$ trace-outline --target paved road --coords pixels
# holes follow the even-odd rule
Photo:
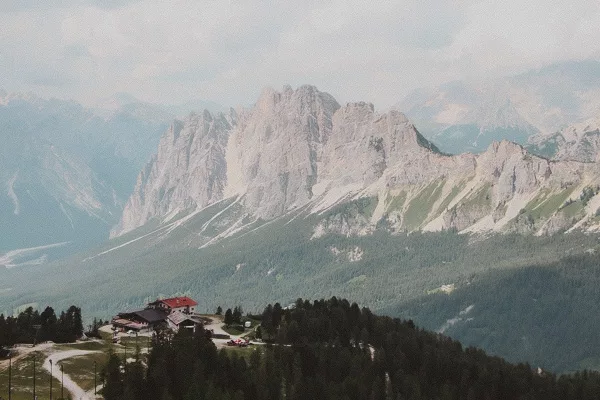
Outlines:
[[[43,368],[52,373],[52,376],[61,381],[61,375],[60,368],[56,364],[60,361],[69,358],[94,353],[98,353],[98,351],[78,350],[66,350],[68,351],[57,352],[50,355],[43,363]],[[64,374],[64,388],[68,390],[71,394],[73,399],[80,400],[94,400],[94,396],[92,393],[91,396],[87,393],[68,376],[68,374]],[[54,365],[51,371],[51,367],[50,360],[52,360]]]

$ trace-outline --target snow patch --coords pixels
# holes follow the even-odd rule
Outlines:
[[[4,265],[5,267],[10,268],[22,265],[35,265],[30,263],[34,262],[36,260],[30,260],[23,263],[16,263],[14,262],[22,259],[26,257],[30,257],[36,254],[48,249],[60,247],[68,244],[71,242],[62,242],[48,245],[28,248],[18,249],[12,250],[4,254],[0,255],[0,265]],[[35,259],[39,261],[44,255]]]
[[[331,246],[329,249],[332,254],[336,256],[343,256],[343,258],[349,262],[357,262],[362,260],[364,255],[364,250],[357,246],[353,248],[341,250],[334,246]]]
[[[248,217],[245,215],[240,218],[228,228],[224,231],[213,238],[198,248],[200,249],[205,248],[211,245],[216,243],[220,240],[225,238],[230,237],[242,231],[246,228],[252,225],[257,221],[254,219],[244,225],[243,221]]]
[[[20,213],[20,203],[18,198],[14,190],[14,183],[16,182],[18,175],[18,170],[13,176],[7,183],[8,189],[8,195],[11,199],[14,205],[14,212],[13,210],[14,215],[19,215]]]
[[[468,321],[472,320],[472,318],[465,318],[472,310],[474,307],[474,305],[469,305],[469,306],[459,312],[459,314],[453,318],[447,320],[436,332],[439,333],[443,333],[448,329],[459,322]]]
[[[242,196],[237,196],[237,198],[232,203],[216,214],[203,225],[200,233],[204,232],[210,225],[210,224],[229,209],[235,205],[241,200]]]
[[[94,256],[89,257],[82,260],[82,262],[86,262],[93,259],[106,254],[114,251],[129,245],[138,241],[144,238],[152,235],[168,228],[172,226],[175,223],[171,223],[171,224],[161,227],[149,233],[136,238],[122,244],[109,249],[99,253]]]
[[[167,223],[174,219],[181,211],[184,211],[179,207],[177,207],[171,211],[164,216],[162,222],[163,223]]]
[[[73,220],[71,216],[67,211],[64,206],[62,202],[59,202],[59,206],[61,210],[62,213],[66,216],[69,221],[72,228],[73,230],[74,228],[74,224]]]
[[[246,263],[238,263],[235,268],[236,268],[236,272],[241,270],[242,268],[246,266]]]

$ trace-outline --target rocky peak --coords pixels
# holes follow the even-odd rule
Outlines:
[[[341,107],[330,94],[318,91],[314,86],[303,86],[295,90],[285,87],[281,93],[269,88],[264,90],[255,106],[245,117],[233,134],[228,147],[228,170],[237,171],[228,173],[229,187],[234,186],[228,193],[245,193],[245,204],[259,216],[268,217],[279,215],[286,210],[305,203],[312,197],[312,188],[318,178],[318,165],[322,156],[322,149],[332,133],[332,116]]]
[[[207,112],[192,114],[184,121],[176,121],[161,139],[157,154],[140,175],[135,191],[126,206],[120,226],[114,233],[121,233],[141,225],[153,218],[167,220],[181,211],[202,208],[226,198],[235,198],[227,224],[245,224],[249,215],[253,219],[271,219],[310,204],[310,210],[317,212],[357,196],[369,196],[378,198],[376,210],[365,222],[375,224],[382,218],[387,218],[392,226],[404,230],[454,228],[462,230],[472,226],[480,230],[503,229],[537,193],[565,190],[587,173],[579,164],[555,163],[530,154],[520,145],[508,141],[494,142],[481,155],[446,156],[423,137],[403,113],[395,108],[380,114],[371,103],[355,102],[340,106],[331,95],[319,91],[313,86],[302,86],[294,90],[288,86],[279,91],[265,89],[253,108],[223,115]]]
[[[175,120],[160,140],[157,154],[153,156],[139,176],[133,193],[126,204],[121,221],[111,234],[115,236],[124,233],[144,224],[154,217],[163,217],[177,212],[205,206],[221,199],[226,183],[226,172],[225,151],[229,134],[232,128],[229,120],[222,112],[214,115],[207,111],[198,114],[192,113],[183,121]]]
[[[536,135],[530,139],[530,147],[533,152],[538,153],[557,160],[588,162],[596,162],[600,160],[600,115],[564,128],[557,132],[551,135]]]
[[[175,121],[160,141],[158,153],[140,175],[134,194],[126,205],[121,225],[114,233],[127,231],[146,222],[153,217],[163,217],[179,210],[201,207],[226,197],[237,196],[246,209],[257,218],[272,218],[306,204],[326,190],[349,186],[363,188],[379,179],[389,165],[415,159],[435,150],[434,146],[421,136],[403,113],[395,109],[379,115],[372,104],[363,102],[349,103],[342,108],[333,97],[308,84],[294,90],[287,85],[280,92],[266,87],[252,109],[215,115],[205,110],[201,115],[192,114],[184,121]]]

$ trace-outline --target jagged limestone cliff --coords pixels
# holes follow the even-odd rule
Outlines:
[[[185,212],[197,212],[226,198],[236,205],[236,217],[220,224],[219,231],[229,233],[240,230],[246,225],[295,212],[321,213],[324,219],[315,229],[315,236],[330,232],[349,234],[365,234],[379,227],[399,231],[456,229],[463,232],[515,231],[542,234],[574,228],[596,229],[598,222],[595,214],[600,202],[596,186],[599,170],[596,164],[571,161],[552,161],[530,154],[522,146],[506,141],[493,143],[483,154],[444,155],[425,139],[401,112],[394,109],[379,115],[369,103],[351,103],[341,107],[333,97],[310,86],[303,86],[295,90],[287,86],[280,92],[266,89],[253,108],[226,116],[207,112],[192,115],[182,122],[176,121],[162,139],[157,154],[140,174],[136,188],[128,202],[119,225],[112,234],[119,235],[141,226],[152,219],[166,222]],[[369,205],[351,213],[331,213],[336,207],[366,198]]]

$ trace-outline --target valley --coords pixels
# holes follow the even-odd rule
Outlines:
[[[515,362],[532,361],[541,367],[558,372],[600,368],[600,355],[594,353],[596,318],[575,310],[595,309],[600,303],[595,287],[595,265],[600,249],[599,189],[600,167],[589,154],[596,154],[594,121],[563,130],[551,139],[558,144],[550,159],[541,154],[543,140],[534,148],[505,140],[492,142],[482,153],[445,154],[424,137],[408,118],[396,108],[380,113],[370,103],[358,102],[341,105],[330,95],[306,84],[298,88],[265,89],[254,106],[221,112],[201,111],[173,121],[157,143],[157,153],[141,168],[131,195],[104,218],[104,229],[78,235],[78,241],[12,249],[0,257],[6,268],[0,269],[0,313],[11,314],[27,306],[51,303],[61,307],[80,303],[89,317],[106,318],[119,310],[136,308],[157,297],[188,295],[198,299],[200,309],[208,313],[217,304],[245,304],[249,311],[259,311],[269,300],[291,305],[297,298],[351,297],[361,305],[394,316],[400,316]],[[18,175],[12,175],[6,211],[20,216],[27,198],[18,188]],[[100,234],[110,228],[110,240],[102,241]],[[566,151],[574,142],[586,150]]]
[[[255,223],[207,247],[201,247],[227,227],[222,220],[211,219],[232,204],[225,202],[185,219],[179,226],[170,225],[141,228],[90,252],[46,265],[0,271],[0,281],[12,290],[0,292],[0,304],[7,313],[24,303],[47,301],[62,307],[78,300],[89,317],[107,318],[118,310],[136,308],[159,296],[189,295],[199,302],[199,310],[210,313],[216,304],[244,304],[247,311],[257,311],[270,299],[285,304],[293,303],[297,297],[354,296],[360,304],[390,315],[401,315],[435,331],[467,306],[474,304],[473,317],[486,329],[474,335],[469,324],[458,324],[444,332],[515,361],[534,360],[541,366],[562,371],[574,369],[593,354],[588,347],[578,356],[571,350],[595,338],[594,329],[584,329],[582,323],[596,325],[595,318],[581,318],[574,314],[560,324],[571,326],[578,336],[560,336],[566,343],[561,350],[528,356],[519,332],[511,328],[513,315],[520,315],[519,325],[526,331],[532,323],[537,327],[535,341],[551,344],[555,337],[544,332],[555,331],[556,318],[572,307],[584,311],[600,305],[594,290],[594,268],[583,269],[575,281],[582,289],[570,292],[564,289],[561,275],[556,275],[557,265],[569,265],[569,257],[582,257],[593,265],[600,250],[600,237],[594,234],[574,233],[540,237],[511,234],[477,237],[450,232],[394,234],[380,230],[364,236],[329,234],[313,239],[313,229],[321,217],[299,213],[260,224]],[[547,283],[550,297],[553,291],[564,294],[545,302],[544,314],[524,313],[524,309]],[[509,346],[492,341],[493,336],[516,341]],[[571,360],[556,364],[555,357],[564,358],[569,354]],[[491,290],[486,286],[499,281],[497,289]],[[343,208],[330,210],[332,215],[343,212]],[[589,360],[588,368],[596,368],[596,361]],[[441,290],[449,285],[453,288],[449,294]],[[538,269],[542,275],[526,277]],[[533,282],[540,287],[532,292]],[[509,284],[500,283],[509,278]]]

